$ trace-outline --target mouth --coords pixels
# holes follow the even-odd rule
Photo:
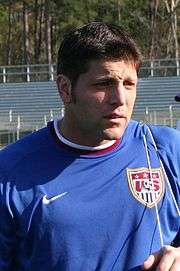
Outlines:
[[[105,120],[109,123],[116,125],[120,124],[122,121],[123,119],[124,121],[127,117],[126,118],[125,114],[121,114],[111,113],[113,114],[109,114],[104,117]]]
[[[109,114],[104,117],[106,119],[110,119],[108,120],[115,119],[119,119],[126,118],[125,114],[121,114],[111,113],[113,114]]]

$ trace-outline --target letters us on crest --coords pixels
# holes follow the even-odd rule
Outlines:
[[[154,207],[161,199],[164,193],[164,183],[163,174],[161,168],[155,168],[151,169],[151,171],[147,168],[130,168],[132,169],[127,169],[128,182],[130,190],[135,198],[140,202],[150,208]]]

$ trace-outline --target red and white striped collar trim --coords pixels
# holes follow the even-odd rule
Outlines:
[[[54,129],[56,136],[59,140],[62,146],[63,144],[67,149],[67,146],[70,150],[77,151],[83,154],[98,155],[103,154],[112,150],[118,145],[119,145],[120,141],[119,139],[117,140],[112,140],[112,141],[102,145],[94,147],[80,145],[72,142],[68,140],[62,136],[59,130],[58,123],[59,120],[57,119],[55,119],[53,123]]]

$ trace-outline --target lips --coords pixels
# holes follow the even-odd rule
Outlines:
[[[113,113],[108,115],[107,115],[103,118],[110,119],[115,119],[123,118],[127,117],[123,114],[119,114]]]
[[[126,122],[127,118],[124,113],[119,114],[115,113],[113,113],[106,115],[104,118],[105,122],[108,127],[118,127],[116,126],[120,127],[118,126],[123,124],[122,123]]]

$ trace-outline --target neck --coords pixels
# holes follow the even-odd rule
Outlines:
[[[93,132],[93,135],[90,133],[86,131],[82,131],[76,124],[76,122],[70,121],[64,117],[62,120],[58,121],[58,128],[62,136],[73,143],[80,145],[94,147],[106,144],[111,141],[113,142],[113,140],[107,140],[95,137]]]

